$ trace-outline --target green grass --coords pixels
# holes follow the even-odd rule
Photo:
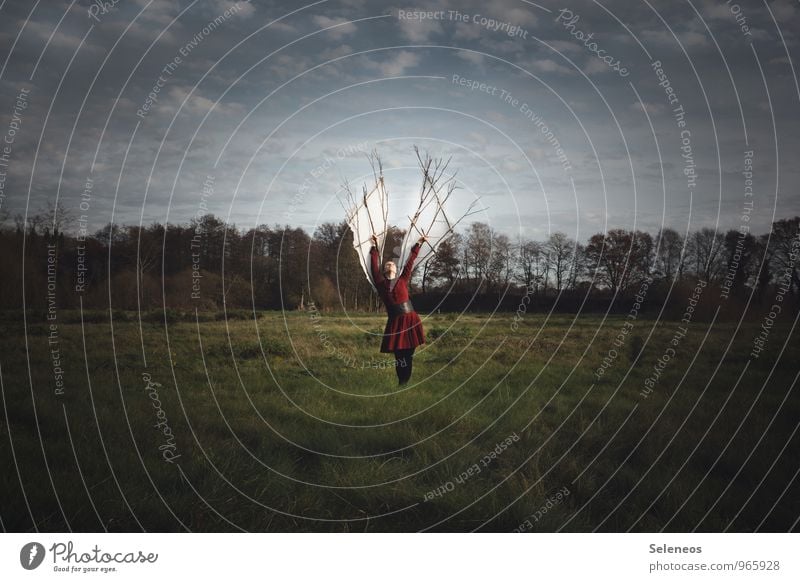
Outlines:
[[[594,374],[623,324],[622,318],[527,315],[515,333],[508,315],[433,316],[424,321],[429,343],[415,355],[412,384],[399,391],[389,355],[378,353],[384,315],[323,315],[316,328],[308,314],[265,312],[255,320],[245,312],[226,322],[216,314],[170,313],[166,332],[161,312],[145,314],[140,328],[136,313],[120,313],[111,325],[105,312],[84,313],[84,336],[79,312],[58,312],[59,348],[66,381],[64,395],[55,395],[47,324],[42,316],[29,315],[27,337],[20,320],[5,316],[1,359],[5,415],[0,421],[3,438],[0,517],[7,530],[209,531],[411,531],[513,530],[542,507],[551,495],[566,485],[571,493],[534,524],[533,531],[616,531],[755,530],[787,530],[800,512],[796,461],[798,399],[791,387],[800,366],[798,345],[790,345],[772,370],[789,328],[780,325],[771,330],[769,352],[752,361],[735,389],[759,325],[716,324],[702,346],[707,324],[694,323],[648,399],[639,392],[675,332],[676,323],[639,319],[615,361],[598,382]],[[165,437],[154,428],[157,413],[145,389],[144,372],[154,382],[180,457],[172,465],[161,458]],[[484,467],[480,460],[513,432],[521,437]],[[450,482],[453,489],[426,502],[426,493]],[[455,478],[478,462],[482,470],[457,484]]]

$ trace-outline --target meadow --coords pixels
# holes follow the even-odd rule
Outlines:
[[[385,315],[267,311],[262,313],[120,312],[59,310],[51,321],[45,313],[5,313],[0,361],[3,405],[0,490],[2,527],[9,531],[693,531],[785,531],[797,527],[800,504],[797,457],[800,404],[795,384],[800,366],[800,345],[786,341],[790,326],[778,322],[769,333],[769,348],[756,360],[749,356],[761,322],[692,322],[676,344],[679,323],[640,316],[616,346],[625,316],[527,314],[515,326],[511,314],[434,314],[423,320],[429,342],[415,356],[412,383],[398,389],[391,357],[378,351]]]

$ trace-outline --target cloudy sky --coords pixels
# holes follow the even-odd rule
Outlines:
[[[800,93],[796,77],[800,8],[798,1],[636,0],[554,2],[437,0],[414,4],[369,0],[323,0],[309,4],[255,0],[246,4],[219,0],[120,0],[116,2],[0,0],[0,155],[1,216],[10,224],[15,214],[34,214],[57,200],[76,217],[84,215],[91,230],[108,223],[184,222],[206,209],[243,227],[280,223],[312,229],[320,222],[342,220],[341,189],[344,179],[358,186],[371,176],[365,153],[376,148],[382,157],[398,225],[419,183],[413,145],[448,158],[459,182],[455,207],[480,199],[480,218],[503,232],[539,238],[559,229],[580,240],[609,228],[738,228],[744,206],[752,202],[750,227],[761,233],[774,218],[795,215],[799,211]],[[752,151],[752,196],[743,176],[747,151]]]

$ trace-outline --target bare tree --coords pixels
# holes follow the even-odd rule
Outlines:
[[[434,258],[430,262],[431,267],[429,274],[433,279],[443,281],[448,287],[452,288],[460,275],[461,267],[461,262],[459,258],[464,239],[460,233],[455,233],[452,237],[439,245]]]
[[[761,263],[756,276],[756,295],[758,303],[761,303],[768,285],[772,278],[772,269],[774,262],[774,246],[769,243],[771,238],[769,234],[762,234],[757,241],[757,247],[756,254],[761,257]]]
[[[71,211],[65,208],[60,200],[56,203],[52,204],[45,204],[41,206],[37,214],[29,219],[32,225],[36,225],[41,234],[50,233],[55,236],[62,232],[74,223],[74,219]]]
[[[503,288],[507,287],[512,277],[514,264],[514,248],[508,236],[504,234],[493,233],[492,239],[491,258],[489,268],[489,279],[492,287],[496,289],[499,287]]]
[[[790,292],[794,294],[800,291],[800,257],[798,257],[800,238],[800,216],[789,219],[783,219],[773,223],[771,240],[770,245],[773,249],[772,260],[775,278],[779,281],[783,278],[787,278]]]
[[[465,261],[469,269],[468,273],[470,280],[476,283],[476,288],[480,287],[488,278],[490,273],[492,253],[492,244],[493,232],[487,223],[479,222],[473,222],[470,225],[467,235],[464,251]]]
[[[596,234],[591,237],[585,252],[596,270],[597,279],[609,287],[612,294],[624,295],[627,289],[649,274],[652,249],[652,238],[648,233],[640,231],[629,231],[622,229],[612,229],[606,235]]]
[[[577,243],[575,247],[569,273],[568,288],[572,290],[577,289],[579,283],[585,279],[589,271],[588,266],[588,261],[586,253],[586,247],[580,243]]]
[[[473,201],[460,216],[451,214],[448,203],[456,188],[455,175],[448,172],[450,159],[434,158],[428,154],[422,154],[414,147],[422,175],[422,180],[416,208],[408,218],[409,225],[394,262],[405,265],[415,243],[423,237],[426,239],[417,253],[416,266],[425,265],[434,255],[437,247],[455,234],[455,230],[461,221],[473,214],[477,200]],[[382,164],[376,152],[370,157],[375,185],[371,189],[364,186],[362,196],[356,196],[348,184],[344,183],[346,221],[353,233],[353,245],[359,256],[362,269],[372,285],[369,263],[369,256],[373,236],[377,238],[378,249],[382,256],[389,228],[388,221],[389,196],[382,172]]]
[[[128,236],[129,230],[118,225],[109,222],[103,227],[94,232],[93,238],[105,245],[117,245],[127,240]]]
[[[689,259],[697,276],[708,282],[715,282],[724,269],[723,255],[724,243],[724,235],[710,228],[703,228],[690,234],[687,246]]]
[[[562,232],[556,232],[551,235],[545,245],[547,260],[554,278],[556,290],[560,292],[564,286],[569,276],[569,272],[572,266],[575,244],[575,242]]]
[[[731,292],[735,293],[757,276],[755,261],[757,246],[756,238],[748,232],[744,233],[731,228],[724,236],[724,257],[726,269],[725,278],[731,277]]]
[[[543,248],[543,244],[534,240],[522,240],[519,246],[519,251],[517,255],[517,260],[519,279],[524,285],[538,294],[540,287],[544,286],[545,292],[549,269],[549,264],[546,257],[546,253]]]
[[[676,277],[680,280],[683,265],[682,258],[684,250],[684,241],[682,236],[676,231],[670,228],[665,227],[660,229],[657,235],[655,244],[656,248],[655,267],[663,276],[667,281],[671,281]]]

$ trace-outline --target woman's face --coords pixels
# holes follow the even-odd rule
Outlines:
[[[391,279],[395,278],[396,274],[396,264],[392,261],[387,261],[384,266],[384,270],[383,271],[384,275],[387,279]]]

